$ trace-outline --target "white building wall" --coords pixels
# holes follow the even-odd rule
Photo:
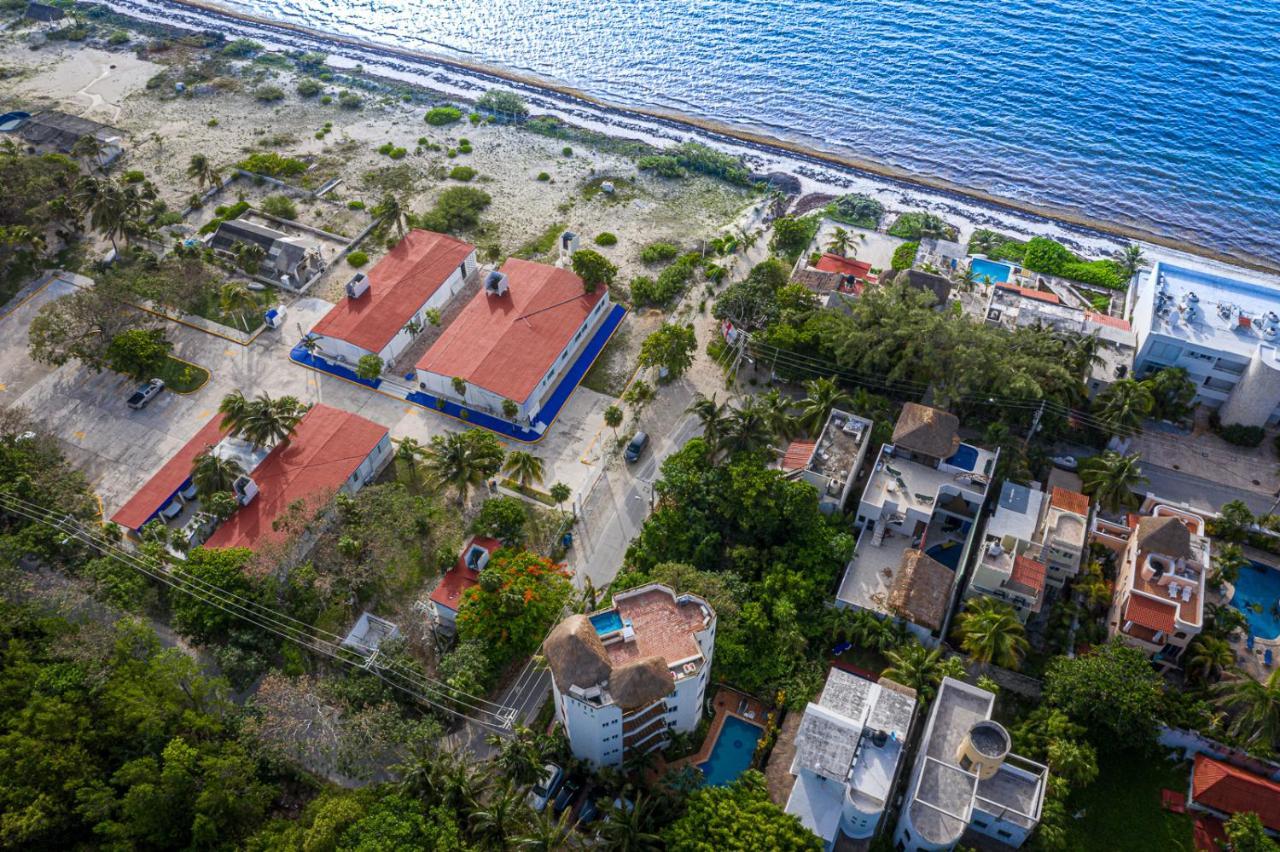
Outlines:
[[[621,767],[623,759],[622,710],[614,704],[598,707],[561,692],[552,678],[553,694],[557,718],[565,728],[568,735],[572,752],[578,758],[588,762],[596,769],[604,766]]]
[[[854,801],[852,788],[846,786],[840,820],[840,830],[851,839],[858,840],[869,838],[873,836],[878,826],[883,813],[883,808],[871,810],[860,805]]]
[[[392,444],[389,434],[385,434],[369,454],[360,464],[341,489],[347,493],[353,493],[373,479],[392,455]]]
[[[1280,371],[1270,365],[1276,357],[1275,347],[1262,343],[1255,352],[1247,367],[1219,410],[1219,415],[1223,424],[1265,425],[1274,420],[1273,415],[1280,400]]]

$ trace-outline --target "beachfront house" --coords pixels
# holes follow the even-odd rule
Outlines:
[[[833,667],[817,701],[808,703],[795,737],[795,755],[789,770],[793,780],[785,809],[822,840],[827,851],[833,849],[842,838],[862,842],[876,835],[899,778],[905,749],[917,706],[915,691],[885,678],[876,682]]]
[[[1101,519],[1094,522],[1093,539],[1117,553],[1118,575],[1108,621],[1108,634],[1146,653],[1160,668],[1178,668],[1183,651],[1203,627],[1205,585],[1211,562],[1210,540],[1205,533],[1205,517],[1182,506],[1171,505],[1149,495],[1140,513],[1130,514],[1123,522]]]
[[[605,766],[620,767],[628,753],[657,751],[669,744],[671,731],[693,733],[701,717],[714,650],[716,613],[703,598],[688,594],[677,595],[672,589],[657,583],[615,594],[611,607],[586,615],[574,614],[557,624],[542,647],[552,676],[555,715],[566,731],[573,754],[598,769]]]
[[[900,620],[926,644],[934,644],[944,635],[959,587],[958,577],[964,569],[974,541],[979,513],[985,500],[998,454],[966,443],[959,438],[959,420],[951,413],[910,402],[903,407],[890,443],[882,445],[859,501],[855,523],[860,531],[854,557],[847,566],[837,594],[836,606],[860,608]]]
[[[245,248],[249,246],[259,246],[263,253],[255,277],[291,288],[303,287],[324,270],[325,264],[319,245],[314,239],[288,234],[270,227],[242,219],[232,219],[221,222],[215,231],[206,237],[206,245],[223,258],[238,263]]]
[[[828,514],[842,511],[865,458],[871,439],[873,421],[833,408],[817,440],[797,439],[789,444],[779,462],[779,467],[790,476],[809,482],[818,492],[820,509]]]
[[[345,295],[311,330],[315,357],[354,369],[363,356],[378,355],[387,369],[410,347],[419,334],[432,327],[432,311],[441,311],[479,272],[475,246],[446,235],[415,228],[367,272],[357,273],[347,285]]]
[[[1138,340],[1134,371],[1138,379],[1166,367],[1184,367],[1198,390],[1194,402],[1216,409],[1223,424],[1274,425],[1280,422],[1280,356],[1276,347],[1280,336],[1280,291],[1240,276],[1219,274],[1208,269],[1158,261],[1134,290],[1132,322]]]
[[[571,369],[610,314],[611,299],[604,285],[586,293],[582,280],[570,270],[511,257],[500,268],[485,275],[481,289],[417,362],[416,377],[419,389],[432,396],[523,425],[532,423],[555,393],[562,379],[571,374],[575,383],[580,376]]]
[[[27,144],[40,153],[50,152],[70,155],[83,137],[92,137],[97,143],[100,152],[93,158],[96,166],[105,169],[114,163],[123,152],[123,132],[111,126],[56,110],[43,110],[23,119],[16,129],[17,135]]]
[[[943,680],[932,703],[894,835],[894,848],[903,852],[931,852],[954,849],[968,831],[1009,847],[1019,848],[1039,824],[1048,783],[1048,768],[1012,753],[1009,733],[991,718],[996,696],[985,690],[948,677]],[[967,844],[988,848],[982,840]]]
[[[867,262],[826,251],[820,255],[815,263],[810,263],[808,257],[800,257],[793,270],[791,277],[792,282],[802,285],[820,299],[825,308],[839,307],[848,298],[860,296],[867,285],[878,280],[871,273],[871,265]]]

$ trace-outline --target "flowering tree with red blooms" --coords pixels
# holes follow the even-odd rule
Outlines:
[[[459,638],[462,642],[476,640],[489,649],[490,661],[499,667],[511,660],[534,652],[552,624],[559,616],[572,588],[566,568],[532,552],[512,549],[503,549],[496,552],[481,573],[478,583],[463,594],[457,618]]]

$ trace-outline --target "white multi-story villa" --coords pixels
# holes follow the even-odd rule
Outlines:
[[[716,615],[704,599],[693,595],[677,595],[668,587],[654,583],[615,595],[612,607],[587,615],[572,615],[555,627],[543,647],[552,675],[556,717],[566,729],[573,754],[596,768],[621,765],[627,752],[659,750],[669,742],[669,731],[692,732],[700,719],[714,648]]]
[[[1006,729],[991,719],[995,696],[990,692],[948,677],[943,679],[933,703],[894,834],[895,849],[905,852],[931,852],[954,849],[966,831],[977,832],[1010,847],[1020,847],[1039,823],[1048,781],[1048,767],[1010,753],[1011,741]]]
[[[810,483],[819,492],[819,509],[828,514],[842,511],[852,489],[871,442],[872,421],[833,407],[817,440],[798,439],[791,442],[778,464],[789,476],[798,477]]]
[[[1280,288],[1159,261],[1135,290],[1132,323],[1138,339],[1134,373],[1138,378],[1165,367],[1184,367],[1198,390],[1194,402],[1217,409],[1224,424],[1273,425],[1280,421],[1280,354],[1276,348],[1280,335]]]
[[[795,739],[796,754],[789,771],[795,778],[785,809],[799,818],[803,825],[823,839],[826,849],[833,849],[842,834],[855,841],[871,838],[876,832],[897,781],[916,706],[915,691],[884,678],[877,683],[838,669],[831,669],[819,700],[808,704]]]

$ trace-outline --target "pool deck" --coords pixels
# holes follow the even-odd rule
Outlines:
[[[719,686],[712,702],[715,714],[701,748],[692,755],[667,764],[666,770],[678,770],[685,766],[698,766],[708,760],[728,716],[732,716],[763,729],[767,715],[765,705],[760,700],[727,686]]]
[[[1236,661],[1241,671],[1261,682],[1265,682],[1280,663],[1280,636],[1269,639],[1255,635],[1252,650],[1247,647],[1248,627],[1244,632],[1238,631],[1227,639],[1236,653]],[[1234,596],[1235,590],[1233,585],[1224,582],[1221,590],[1217,592],[1206,589],[1206,603],[1228,605]],[[1280,569],[1270,563],[1276,559],[1274,555],[1245,545],[1244,550],[1246,558],[1258,563],[1267,565],[1274,570]],[[1271,649],[1274,663],[1269,667],[1265,665],[1265,651]]]

